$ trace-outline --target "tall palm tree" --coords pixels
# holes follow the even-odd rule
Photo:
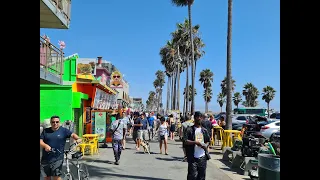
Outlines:
[[[223,93],[220,92],[217,97],[217,102],[218,102],[220,107],[220,111],[222,112],[222,108],[224,103],[225,103],[226,100],[224,96],[223,97]]]
[[[190,94],[192,94],[192,87],[190,84],[188,88],[184,88],[184,92],[183,93],[185,96],[188,91],[189,95],[188,98],[189,96],[189,98],[187,102],[185,103],[191,103],[192,99]],[[194,89],[193,94],[197,95],[196,89],[194,87],[193,91]],[[191,109],[186,109],[186,113],[189,112],[191,112]],[[190,105],[189,107],[191,107]]]
[[[199,81],[200,81],[202,85],[203,83],[204,92],[205,106],[205,108],[206,106],[205,111],[208,112],[208,104],[211,100],[212,96],[212,88],[211,90],[212,85],[211,82],[213,82],[213,74],[210,69],[206,69],[202,71],[200,73],[200,77]]]
[[[242,101],[242,98],[240,93],[239,92],[235,92],[233,97],[233,101],[236,107],[238,108],[239,103]]]
[[[193,6],[194,0],[171,0],[173,4],[179,7],[182,7],[187,6],[188,8],[189,26],[189,36],[190,40],[189,41],[191,45],[191,63],[192,81],[192,89],[195,89],[194,85],[195,73],[195,68],[194,51],[194,47],[192,33],[192,26],[191,9],[192,4]],[[194,114],[194,94],[192,94],[191,99],[192,99],[191,106],[191,113]],[[192,91],[193,93],[193,90]]]
[[[149,91],[149,94],[148,101],[150,105],[150,110],[153,111],[154,111],[154,108],[156,99],[155,95],[156,97],[156,93],[153,91]]]
[[[163,71],[159,70],[154,74],[156,75],[156,79],[154,80],[153,84],[156,89],[158,99],[156,100],[158,100],[157,105],[157,112],[160,112],[160,105],[162,98],[162,87],[164,86],[165,80],[165,75]]]
[[[189,86],[189,70],[191,51],[189,31],[189,20],[185,19],[184,23],[178,23],[177,25],[177,29],[172,34],[172,40],[177,47],[179,48],[175,48],[179,50],[177,52],[178,56],[178,60],[180,58],[184,61],[182,69],[186,68],[186,84],[185,88]],[[192,33],[194,46],[194,58],[195,62],[201,58],[205,53],[202,49],[205,45],[199,35],[199,30],[200,26],[199,25],[195,25],[192,29]],[[188,109],[188,103],[184,104],[184,109]],[[185,93],[188,97],[191,93]],[[186,97],[186,100],[190,98]]]
[[[170,103],[173,96],[172,91],[170,94],[170,90],[171,90],[173,86],[172,81],[174,68],[173,63],[174,54],[173,43],[172,41],[167,41],[167,44],[163,47],[160,50],[161,64],[164,65],[165,69],[165,72],[167,76],[167,95],[166,110],[168,113]],[[170,99],[170,95],[171,93],[171,97]]]
[[[233,129],[232,128],[232,73],[232,69],[231,67],[232,63],[231,59],[232,51],[232,12],[233,1],[232,0],[228,0],[228,18],[227,37],[227,92],[226,97],[227,95],[226,106],[226,128],[229,130]]]
[[[225,97],[227,94],[227,77],[226,77],[221,81],[220,88],[221,86],[221,91]],[[233,93],[236,85],[235,83],[236,81],[232,78],[231,77],[232,81],[232,91]]]
[[[262,93],[262,100],[264,100],[267,104],[268,108],[267,106],[268,110],[268,119],[270,116],[270,112],[269,114],[270,106],[270,102],[274,99],[276,91],[273,87],[269,86],[267,86],[263,88]]]
[[[259,104],[258,103],[257,99],[259,95],[259,92],[257,88],[251,83],[246,83],[243,88],[244,88],[243,93],[242,93],[245,97],[246,101],[244,102],[243,103],[244,106],[249,107],[255,107]]]
[[[213,93],[212,92],[212,88],[211,87],[207,87],[204,92],[203,95],[205,102],[205,111],[207,114],[208,110],[208,106],[209,102],[211,102],[212,97]]]

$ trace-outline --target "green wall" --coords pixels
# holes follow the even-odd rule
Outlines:
[[[76,81],[76,61],[79,57],[78,54],[74,54],[70,56],[69,56],[64,59],[64,69],[63,80],[66,81]]]
[[[44,85],[40,85],[40,122],[43,122],[45,118],[46,119],[50,118],[51,116],[56,115],[60,116],[61,122],[63,122],[66,120],[72,120],[73,122],[73,116],[72,103],[73,101],[72,86],[46,85],[42,84]]]

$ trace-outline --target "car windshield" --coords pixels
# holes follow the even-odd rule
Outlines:
[[[279,112],[276,116],[276,119],[280,119],[280,114]]]
[[[246,121],[248,119],[244,116],[239,116],[238,115],[237,120]]]

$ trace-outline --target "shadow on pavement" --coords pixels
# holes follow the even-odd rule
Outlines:
[[[224,161],[221,159],[218,160],[228,167],[229,168],[222,168],[220,169],[224,170],[236,173],[241,175],[243,171],[244,170],[242,170],[239,168],[231,168],[231,162],[227,161]]]
[[[104,178],[102,179],[110,178],[110,179],[118,177],[119,178],[133,179],[146,180],[168,180],[170,179],[156,178],[150,177],[138,176],[122,174],[112,173],[113,171],[112,172],[111,168],[105,168],[95,166],[87,165],[88,170],[90,175],[90,178]]]
[[[157,160],[171,161],[181,161],[184,159],[182,157],[178,157],[172,156],[172,158],[166,158],[156,157]]]

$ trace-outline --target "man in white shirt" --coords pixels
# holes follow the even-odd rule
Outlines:
[[[185,133],[184,134],[185,149],[188,163],[188,171],[187,180],[205,180],[206,170],[208,157],[207,152],[207,148],[210,141],[210,137],[207,130],[201,126],[201,122],[203,118],[203,115],[199,112],[195,112],[194,119],[194,125],[187,128]]]

